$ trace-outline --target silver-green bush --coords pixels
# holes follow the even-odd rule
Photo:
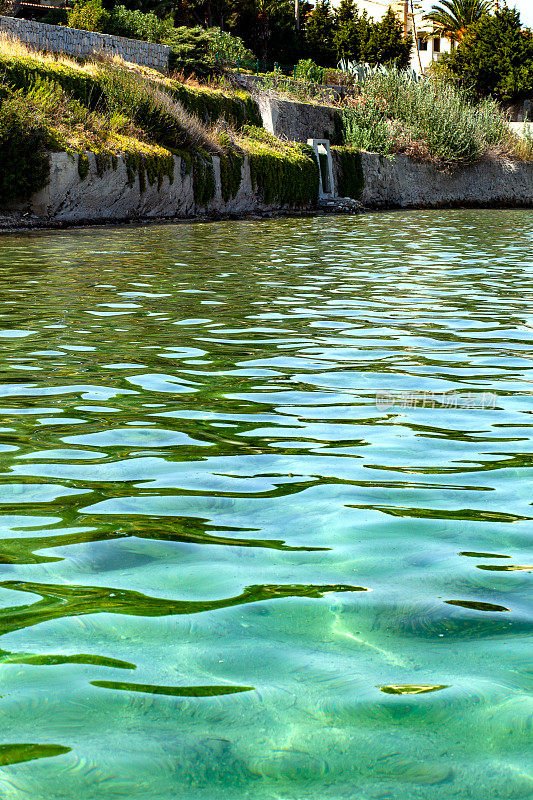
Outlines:
[[[444,81],[427,79],[414,82],[406,72],[392,69],[373,72],[365,81],[362,100],[358,108],[344,110],[344,130],[347,143],[381,152],[409,149],[409,144],[416,144],[438,163],[445,165],[472,163],[485,154],[518,155],[517,140],[510,130],[506,116],[494,101],[487,99],[478,104],[471,102],[463,91]],[[384,134],[384,126],[388,128],[388,142]]]

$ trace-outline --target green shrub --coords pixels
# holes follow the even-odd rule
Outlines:
[[[200,27],[189,28],[183,26],[170,29],[163,43],[171,46],[172,50],[169,62],[169,71],[190,74],[194,72],[200,74],[207,74],[212,68],[210,64],[211,59],[209,54],[210,42],[209,35]]]
[[[447,70],[478,98],[489,95],[503,102],[517,102],[531,97],[533,92],[533,38],[530,32],[522,29],[519,12],[505,6],[493,15],[486,15],[478,22],[469,27],[455,52],[443,58],[443,64]]]
[[[392,151],[393,141],[387,120],[387,116],[383,108],[383,104],[373,98],[368,98],[356,108],[343,109],[343,141],[354,148],[376,153],[387,154]]]
[[[68,26],[76,29],[106,33],[111,16],[109,12],[104,9],[101,0],[89,0],[84,3],[80,2],[76,3],[72,9],[68,12]]]
[[[448,165],[472,163],[484,153],[495,148],[515,152],[515,142],[506,122],[505,115],[494,102],[486,101],[477,105],[469,101],[465,92],[444,81],[425,80],[413,82],[405,71],[391,69],[374,73],[364,82],[365,102],[359,109],[345,110],[344,115],[345,143],[359,148],[384,153],[398,148],[408,150],[411,143],[424,150],[439,164]]]
[[[324,69],[320,67],[311,59],[300,59],[295,67],[294,76],[297,80],[309,82],[324,83]]]
[[[157,43],[162,43],[172,30],[172,22],[160,20],[154,13],[143,13],[138,10],[131,10],[122,5],[119,5],[114,8],[110,18],[105,32],[123,37]]]
[[[68,26],[68,11],[71,9],[50,7],[46,13],[39,17],[39,21],[46,24]]]
[[[222,62],[229,62],[234,63],[238,62],[242,65],[253,64],[255,61],[255,56],[244,44],[243,40],[239,37],[233,35],[227,31],[222,31],[220,28],[214,27],[207,30],[207,34],[209,38],[208,52],[208,56],[212,59]]]
[[[50,144],[48,132],[36,113],[36,109],[19,95],[11,95],[0,101],[0,206],[15,201],[24,201],[30,198],[32,194],[45,187],[49,177],[49,156],[47,151]]]

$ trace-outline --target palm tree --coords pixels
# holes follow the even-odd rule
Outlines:
[[[440,0],[440,5],[433,6],[430,12],[423,18],[433,24],[433,29],[430,35],[449,39],[455,43],[460,42],[467,27],[476,22],[485,14],[490,12],[494,6],[493,0]]]

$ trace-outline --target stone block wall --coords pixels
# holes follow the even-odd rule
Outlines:
[[[83,57],[88,58],[98,55],[119,56],[126,61],[152,68],[161,72],[167,72],[171,48],[167,46],[131,39],[69,28],[9,17],[0,16],[0,34],[16,39],[37,50],[67,55],[73,57]]]

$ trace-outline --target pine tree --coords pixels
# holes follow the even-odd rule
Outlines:
[[[346,59],[360,62],[362,53],[370,37],[372,25],[365,10],[361,16],[353,0],[341,0],[336,17],[336,29],[334,35],[334,44],[336,51],[337,59]]]
[[[516,102],[526,99],[531,99],[533,95],[533,36],[531,31],[522,29],[519,11],[505,7],[491,15],[486,15],[468,28],[457,50],[444,60],[444,67],[470,90],[480,97],[490,95],[503,102]]]
[[[333,66],[335,61],[335,47],[333,41],[335,21],[330,9],[329,0],[318,0],[313,11],[308,15],[306,25],[305,34],[308,53],[309,57],[318,64],[325,67]]]
[[[411,50],[413,44],[411,36],[404,37],[403,27],[390,7],[382,20],[372,25],[369,38],[362,50],[363,59],[371,64],[393,64],[402,69],[409,64]]]

